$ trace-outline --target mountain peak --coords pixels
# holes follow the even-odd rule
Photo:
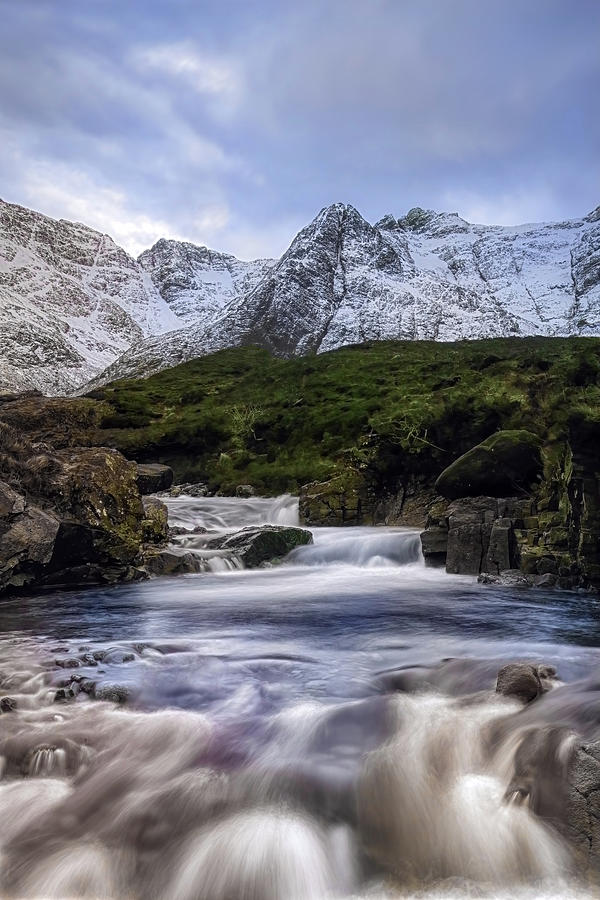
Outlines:
[[[76,224],[60,222],[0,200],[0,313],[4,322],[3,353],[0,357],[0,388],[38,388],[54,393],[77,387],[109,364],[120,352],[124,355],[101,376],[103,381],[153,371],[225,347],[256,343],[281,356],[299,355],[372,340],[404,339],[453,340],[504,335],[600,335],[600,206],[585,218],[563,223],[511,227],[471,225],[458,215],[415,207],[398,219],[389,213],[373,226],[350,204],[336,202],[324,208],[296,237],[281,259],[245,262],[199,245],[162,238],[135,261],[104,235]]]
[[[585,221],[589,223],[594,223],[600,221],[600,206],[598,206],[585,217]]]

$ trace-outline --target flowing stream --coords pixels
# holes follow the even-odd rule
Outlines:
[[[314,544],[295,549],[281,565],[251,571],[217,564],[208,572],[102,589],[50,593],[0,601],[0,697],[17,705],[0,714],[0,896],[7,898],[110,898],[118,900],[323,900],[327,898],[582,898],[595,896],[579,879],[556,823],[561,773],[574,740],[600,738],[600,691],[594,675],[600,661],[600,631],[594,598],[568,593],[494,588],[423,566],[418,533],[404,528],[313,528]],[[170,523],[190,531],[175,538],[180,548],[203,555],[208,537],[254,524],[297,524],[297,502],[288,496],[276,500],[180,497],[169,500]],[[527,707],[494,692],[497,671],[507,662],[524,659],[557,667],[549,692]],[[552,785],[541,808],[520,777],[516,760],[525,739],[541,733],[549,748],[540,777]]]

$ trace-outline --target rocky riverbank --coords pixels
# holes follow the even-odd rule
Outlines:
[[[600,589],[600,484],[595,456],[564,441],[546,444],[528,431],[499,431],[458,458],[435,479],[413,479],[381,494],[367,474],[339,477],[328,482],[308,484],[300,493],[301,520],[306,524],[396,524],[422,527],[422,549],[427,565],[444,566],[449,573],[478,575],[483,583]]]
[[[156,575],[203,571],[206,565],[201,557],[173,543],[166,505],[150,493],[171,487],[174,474],[169,467],[158,464],[137,465],[112,448],[75,445],[89,438],[88,429],[96,413],[94,402],[44,397],[37,394],[0,397],[0,593],[132,581]],[[213,549],[247,567],[260,566],[282,557],[294,547],[312,540],[309,532],[298,528],[268,527],[212,538]]]
[[[0,420],[31,445],[49,446],[54,462],[34,461],[41,488],[14,480],[24,476],[0,471],[0,478],[26,502],[46,512],[52,507],[50,476],[43,466],[66,466],[66,454],[109,446],[142,465],[137,477],[138,489],[229,496],[299,494],[301,524],[330,526],[385,524],[421,527],[426,563],[445,566],[449,572],[481,576],[484,581],[590,588],[600,587],[600,468],[596,462],[600,427],[596,412],[600,398],[600,342],[580,339],[508,339],[447,345],[397,342],[367,344],[308,359],[281,362],[254,348],[223,351],[136,382],[120,382],[85,398],[47,398],[35,393],[0,397]],[[160,552],[147,563],[153,573],[178,571],[192,564]],[[108,572],[138,568],[134,558],[105,561]],[[174,470],[175,484],[163,476],[157,462]],[[137,507],[136,544],[144,516]],[[28,451],[30,460],[44,453]]]

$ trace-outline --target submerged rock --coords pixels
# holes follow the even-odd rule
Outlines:
[[[505,696],[514,697],[526,703],[533,701],[543,693],[544,689],[538,667],[530,664],[522,663],[511,663],[501,668],[498,674],[496,688],[496,692]],[[544,667],[544,671],[548,671],[548,667]]]
[[[478,582],[482,584],[491,585],[497,585],[505,587],[529,587],[552,588],[556,586],[558,581],[557,576],[549,573],[542,575],[536,575],[526,574],[518,569],[508,569],[497,574],[489,573],[483,573],[478,576]]]
[[[2,697],[0,700],[0,713],[8,713],[17,710],[17,702],[14,698],[8,697]]]
[[[127,703],[131,696],[131,690],[128,686],[120,684],[107,684],[100,686],[96,686],[94,695],[96,700],[106,701],[121,704]]]

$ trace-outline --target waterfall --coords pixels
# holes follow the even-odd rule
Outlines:
[[[486,742],[486,726],[511,710],[511,704],[499,700],[467,704],[437,694],[400,695],[394,699],[395,733],[385,744],[367,756],[359,787],[359,818],[364,838],[374,856],[404,879],[445,878],[456,876],[480,882],[507,884],[533,879],[557,879],[569,870],[570,856],[560,838],[526,808],[505,800],[516,746],[510,741],[491,759]]]
[[[257,526],[269,524],[290,525],[299,525],[298,498],[290,495],[284,495],[274,498],[191,497],[183,495],[175,498],[162,498],[168,507],[170,524],[191,529],[199,527],[214,532],[233,531],[248,526]]]
[[[342,528],[313,529],[314,544],[296,548],[289,556],[287,562],[292,565],[317,566],[345,565],[366,568],[407,566],[411,564],[424,566],[419,532],[398,529],[358,527]]]
[[[27,773],[31,776],[35,776],[46,777],[52,775],[65,775],[67,766],[66,754],[63,749],[50,746],[44,746],[37,748],[31,752],[27,766]]]

